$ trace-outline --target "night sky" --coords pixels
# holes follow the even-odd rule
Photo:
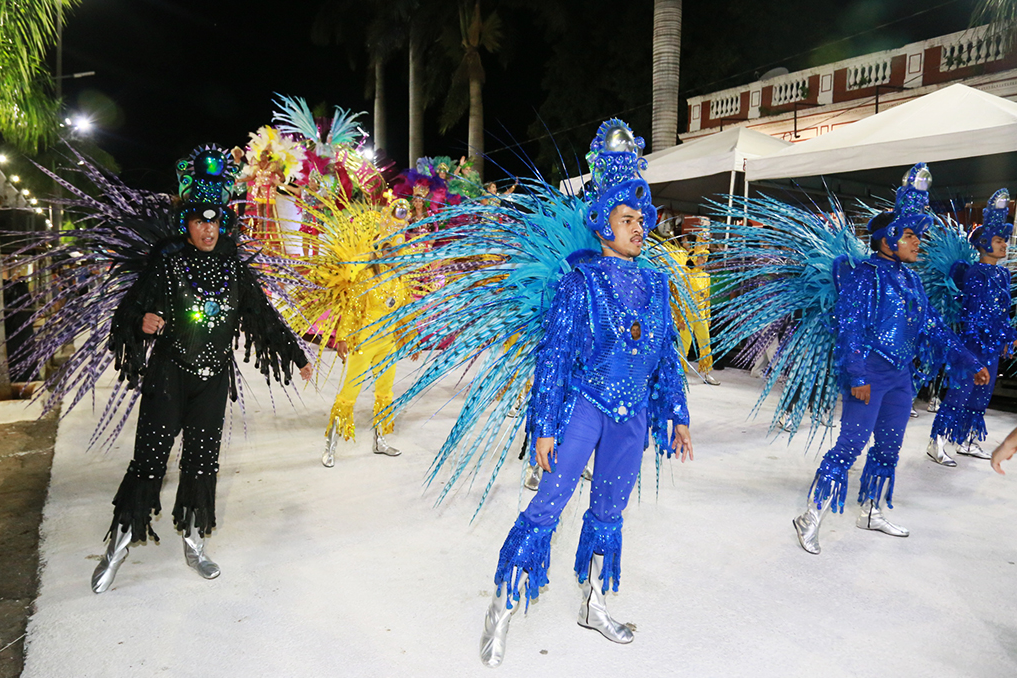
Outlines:
[[[255,0],[85,0],[65,19],[64,72],[97,71],[94,77],[64,80],[64,95],[70,109],[88,112],[97,122],[95,140],[119,162],[122,178],[133,186],[158,190],[173,189],[173,162],[199,143],[216,142],[226,146],[243,145],[249,132],[271,121],[273,91],[306,98],[312,106],[320,102],[371,112],[373,102],[365,96],[364,59],[357,71],[350,70],[345,47],[312,45],[309,32],[320,0],[263,3]],[[940,8],[935,0],[924,7],[895,0],[814,0],[813,32],[781,34],[783,2],[760,0],[753,6],[772,4],[774,13],[770,35],[738,35],[726,24],[714,0],[684,0],[683,65],[689,53],[717,40],[761,40],[788,56],[932,7],[926,14],[787,62],[792,69],[814,60],[827,61],[964,29],[975,0],[955,0]],[[543,65],[552,51],[535,16],[520,13],[513,28],[521,37],[506,66],[491,57],[486,60],[485,114],[490,152],[511,137],[523,141],[546,94],[540,89]],[[406,163],[406,58],[398,54],[388,69],[388,155],[403,167]],[[437,105],[427,111],[425,153],[458,156],[465,151],[466,119],[444,137],[437,133]],[[754,64],[743,63],[719,73],[712,82],[701,70],[687,77],[713,86],[706,91],[751,81]],[[617,3],[618,11],[652,13],[652,0]],[[506,151],[494,155],[512,174],[523,169]],[[650,36],[629,36],[634,49],[650,50]],[[582,54],[576,54],[576,77],[583,78]],[[687,75],[683,69],[683,95],[703,93],[685,87]],[[488,175],[497,179],[500,171],[489,167]]]

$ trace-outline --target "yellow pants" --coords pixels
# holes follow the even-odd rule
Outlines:
[[[394,365],[382,371],[381,365],[385,358],[395,351],[395,343],[388,341],[378,341],[359,346],[347,356],[346,375],[344,385],[337,397],[332,409],[326,437],[334,425],[345,440],[355,437],[355,429],[353,417],[353,407],[363,385],[362,378],[370,369],[373,373],[375,394],[373,426],[379,429],[380,434],[387,435],[393,431],[394,425],[392,416],[388,415],[379,420],[382,413],[392,402],[395,373]]]
[[[712,371],[712,359],[710,343],[709,320],[697,320],[692,322],[692,333],[694,333],[699,357],[699,371],[704,374]],[[682,344],[682,352],[683,356],[687,357],[692,337],[687,327],[679,332]]]

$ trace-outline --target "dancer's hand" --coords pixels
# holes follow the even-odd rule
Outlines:
[[[336,342],[335,346],[337,354],[341,361],[345,364],[348,353],[348,344],[345,340],[341,340]]]
[[[975,385],[979,385],[979,386],[988,384],[990,380],[990,374],[987,368],[982,368],[979,372],[975,373],[973,378]]]
[[[554,449],[555,437],[538,437],[535,448],[538,464],[544,471],[552,473],[553,471],[551,464],[557,462],[556,450]]]
[[[676,455],[680,454],[680,459],[683,464],[686,460],[686,456],[690,462],[694,460],[692,444],[690,433],[687,425],[676,425],[674,428],[674,435],[673,448]]]
[[[142,332],[146,334],[154,334],[161,330],[165,325],[165,320],[157,314],[151,313],[146,313],[143,318],[142,323]]]
[[[1005,475],[1005,473],[1002,469],[1001,462],[1012,458],[1017,450],[1017,428],[1014,428],[1007,437],[993,452],[991,458],[991,466],[997,473]]]
[[[300,369],[299,372],[304,381],[309,381],[313,375],[313,367],[310,362],[308,363]]]
[[[865,405],[868,405],[870,401],[871,389],[870,385],[865,385],[851,388],[851,395],[857,399],[862,401]]]

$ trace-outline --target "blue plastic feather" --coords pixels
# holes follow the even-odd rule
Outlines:
[[[835,355],[836,323],[833,313],[837,296],[837,279],[844,270],[867,258],[868,253],[835,197],[831,196],[828,208],[795,206],[764,196],[748,200],[734,195],[729,209],[726,199],[708,202],[713,213],[722,218],[729,216],[736,222],[728,226],[727,248],[720,254],[716,269],[726,273],[726,282],[718,296],[731,294],[731,298],[715,304],[713,312],[718,334],[713,349],[721,356],[746,342],[758,352],[775,338],[779,341],[775,357],[765,374],[763,390],[751,414],[756,414],[778,384],[783,384],[770,426],[771,433],[782,427],[793,437],[808,413],[810,420],[809,446],[819,430],[830,426],[839,393],[837,360]]]

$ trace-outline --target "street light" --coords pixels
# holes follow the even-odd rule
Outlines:
[[[30,191],[28,189],[24,189],[21,191],[22,195],[26,196],[26,197],[30,195]]]
[[[38,199],[33,197],[29,200],[30,204],[35,205],[39,204],[38,203]]]
[[[3,154],[0,154],[0,164],[5,164],[8,160],[7,156]]]
[[[72,125],[75,131],[81,134],[87,134],[91,131],[93,124],[89,118],[83,115],[79,115],[74,118]]]
[[[9,177],[11,182],[14,183],[19,183],[21,179],[19,175],[13,175]]]

